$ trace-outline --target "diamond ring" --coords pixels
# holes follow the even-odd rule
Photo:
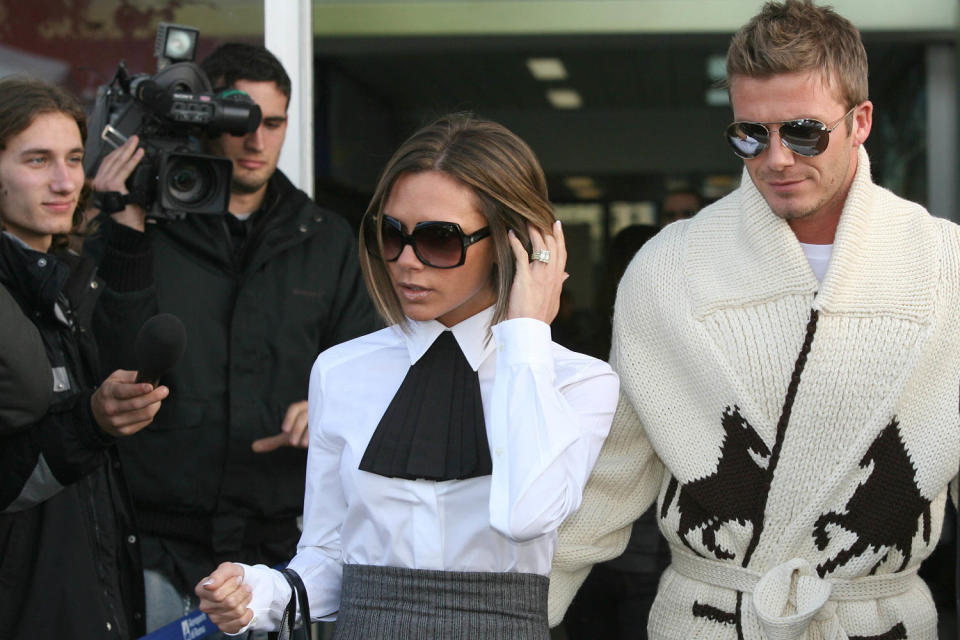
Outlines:
[[[535,250],[531,255],[531,260],[539,261],[546,264],[550,262],[550,252],[547,250]]]

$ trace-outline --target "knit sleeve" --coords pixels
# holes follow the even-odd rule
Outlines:
[[[672,291],[679,271],[676,255],[648,249],[662,243],[662,236],[674,237],[685,229],[686,223],[677,223],[670,226],[645,246],[632,261],[619,284],[613,322],[611,365],[621,378],[621,394],[611,429],[584,490],[581,506],[559,529],[558,543],[552,566],[548,610],[551,625],[558,624],[593,564],[612,559],[622,553],[629,539],[633,522],[647,510],[657,497],[664,477],[664,466],[653,449],[634,403],[651,389],[644,388],[649,377],[636,375],[649,365],[648,353],[653,343],[665,340],[652,331],[655,316],[663,312],[664,290]]]
[[[137,231],[114,221],[108,217],[100,227],[97,234],[84,241],[84,254],[98,261],[98,275],[105,284],[94,312],[93,327],[99,349],[101,373],[104,378],[117,369],[136,369],[136,361],[133,350],[138,332],[146,320],[158,312],[157,288],[153,273],[154,254],[149,233]]]
[[[559,624],[566,610],[593,564],[611,559],[623,552],[629,538],[632,524],[653,503],[661,484],[663,469],[644,434],[636,413],[627,397],[622,393],[611,429],[585,488],[581,508],[561,525],[550,578],[548,609],[551,627]]]

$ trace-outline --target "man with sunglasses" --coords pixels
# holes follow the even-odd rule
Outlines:
[[[872,125],[872,105],[867,98],[867,57],[856,28],[832,10],[805,0],[770,2],[734,36],[727,57],[727,75],[734,120],[724,136],[745,167],[740,188],[688,220],[669,225],[637,254],[621,283],[615,309],[612,361],[621,378],[622,402],[579,511],[561,529],[551,580],[551,618],[556,621],[592,563],[617,555],[628,538],[629,524],[656,500],[655,513],[673,560],[661,579],[648,624],[650,638],[902,638],[937,638],[937,613],[917,569],[937,544],[950,484],[954,491],[960,450],[960,228],[872,183],[865,143]]]
[[[222,216],[191,215],[182,220],[144,222],[143,212],[131,206],[103,224],[104,252],[100,270],[110,289],[101,297],[114,321],[99,334],[106,361],[128,361],[133,340],[144,318],[159,311],[175,314],[185,323],[188,337],[184,360],[163,379],[176,392],[153,428],[121,448],[141,528],[147,592],[147,631],[183,616],[192,605],[192,586],[225,558],[275,565],[292,557],[299,534],[297,516],[302,512],[307,441],[306,399],[310,368],[319,351],[379,327],[360,275],[353,230],[338,213],[319,207],[276,168],[284,140],[291,82],[279,61],[262,46],[226,42],[200,63],[217,91],[235,89],[250,95],[264,114],[258,129],[244,136],[224,135],[209,141],[210,151],[233,161],[230,207]],[[124,181],[143,154],[134,137],[105,160],[93,184],[98,191],[126,191]]]

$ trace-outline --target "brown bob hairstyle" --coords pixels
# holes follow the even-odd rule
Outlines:
[[[52,113],[62,113],[76,122],[80,132],[81,140],[85,141],[87,130],[85,112],[75,98],[62,88],[35,79],[15,76],[0,79],[0,151],[5,150],[10,140],[31,126],[37,116]],[[85,186],[73,216],[73,227],[79,227],[90,189]],[[66,244],[66,236],[54,236],[53,249]],[[2,222],[4,212],[0,209],[0,222]]]
[[[527,224],[531,224],[545,234],[551,233],[555,218],[548,196],[545,177],[536,156],[527,144],[501,124],[459,113],[444,116],[416,132],[400,146],[385,167],[365,215],[364,225],[374,217],[378,229],[385,204],[397,179],[403,175],[429,171],[440,172],[470,188],[475,196],[477,209],[487,219],[495,249],[495,264],[490,276],[497,296],[492,324],[501,321],[506,316],[508,298],[515,272],[514,257],[508,238],[508,231],[513,230],[529,252],[530,246]],[[366,284],[378,312],[390,323],[405,327],[407,322],[394,289],[384,259],[371,256],[361,231],[359,257]]]

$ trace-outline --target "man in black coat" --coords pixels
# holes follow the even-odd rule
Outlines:
[[[32,640],[36,638],[125,639],[139,637],[144,631],[144,602],[138,539],[116,448],[117,440],[135,433],[150,423],[169,391],[167,387],[135,382],[136,371],[115,371],[102,382],[91,326],[100,287],[92,263],[66,250],[66,235],[79,219],[85,115],[76,101],[62,90],[37,81],[9,77],[0,83],[0,284],[3,378],[0,429],[0,640]],[[7,395],[19,392],[21,396],[9,405]]]
[[[154,424],[122,447],[144,541],[149,631],[192,609],[192,587],[225,559],[276,565],[292,557],[299,534],[296,519],[302,510],[307,441],[306,397],[310,368],[319,351],[379,327],[361,279],[353,232],[340,214],[318,207],[276,168],[285,133],[290,81],[279,62],[263,47],[226,43],[200,63],[217,92],[243,91],[261,107],[263,118],[258,130],[244,136],[223,135],[209,142],[210,151],[233,161],[230,209],[222,215],[189,215],[179,220],[148,220],[136,205],[115,213],[100,227],[101,275],[109,284],[102,298],[110,322],[97,328],[107,367],[130,363],[130,353],[121,348],[144,319],[159,311],[178,315],[187,328],[187,351],[181,363],[163,380],[175,393]],[[94,190],[126,192],[124,181],[143,156],[136,136],[104,159],[94,181]]]

